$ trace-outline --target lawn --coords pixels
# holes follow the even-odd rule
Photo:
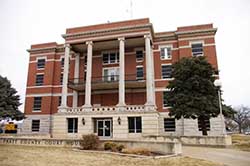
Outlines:
[[[24,166],[22,165],[29,166],[60,166],[64,165],[71,166],[87,166],[85,165],[92,166],[137,166],[141,165],[146,166],[164,166],[168,165],[175,166],[215,166],[219,164],[204,160],[191,158],[187,157],[176,157],[157,159],[147,159],[127,157],[119,156],[111,154],[96,154],[79,151],[75,151],[69,148],[42,147],[27,146],[5,145],[0,145],[0,165],[3,166]]]
[[[245,151],[249,151],[250,153],[250,135],[237,134],[233,134],[235,135],[232,135],[232,139],[233,147],[237,149],[238,149]]]

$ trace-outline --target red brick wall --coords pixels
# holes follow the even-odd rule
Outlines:
[[[191,49],[189,46],[190,41],[196,41],[192,37],[199,37],[198,41],[203,40],[205,45],[203,50],[205,55],[210,63],[216,68],[218,68],[216,54],[215,41],[214,36],[208,35],[195,34],[191,37],[180,37],[176,36],[176,39],[171,39],[171,41],[163,39],[159,42],[154,42],[154,55],[155,85],[157,91],[155,96],[156,98],[156,104],[159,111],[168,111],[162,108],[162,94],[163,92],[158,89],[164,89],[168,84],[168,80],[161,80],[161,64],[171,63],[173,64],[183,57],[192,57]],[[26,95],[44,94],[54,94],[52,95],[43,97],[42,106],[42,112],[34,113],[32,112],[33,102],[33,97],[26,97],[25,106],[25,114],[48,114],[57,112],[58,100],[61,92],[60,77],[62,71],[60,58],[64,53],[57,53],[52,51],[45,54],[39,53],[39,55],[48,58],[44,70],[37,70],[36,65],[36,53],[31,52],[30,61],[29,66],[27,86],[35,86],[36,73],[44,72],[44,85],[51,87],[35,88],[27,88]],[[126,26],[138,24],[145,24],[149,23],[149,19],[139,19],[137,20],[98,25],[67,29],[67,33],[74,33],[92,30],[96,30],[105,28]],[[145,63],[145,59],[141,62],[136,62],[135,48],[126,48],[125,59],[125,75],[134,75],[133,78],[136,79],[136,65],[144,65],[144,76],[146,72]],[[103,106],[107,106],[116,105],[118,102],[118,92],[114,93],[92,94],[92,104],[100,104]],[[94,57],[101,55],[101,51],[95,51],[93,54],[92,77],[101,77],[102,75],[103,67],[118,67],[119,64],[102,65],[102,57]],[[146,102],[146,92],[136,92],[134,93],[130,92],[125,95],[126,99],[126,103],[130,105],[143,104]],[[159,48],[160,45],[168,45],[172,44],[174,50],[172,50],[172,60],[161,60]],[[176,31],[185,31],[206,29],[213,28],[212,24],[205,24],[207,25],[202,25],[183,27],[179,27]],[[48,43],[32,45],[31,49],[63,46],[55,43]],[[74,78],[74,73],[75,59],[70,60],[69,78]],[[85,67],[83,57],[80,60],[79,78],[83,78],[84,76],[83,72]],[[72,106],[73,99],[72,92],[69,88],[68,92],[71,96],[68,96],[68,106]],[[84,103],[84,95],[78,95],[78,106],[82,106]],[[174,35],[174,32],[164,32],[156,34],[160,36],[167,34]],[[144,48],[144,45],[140,46]]]

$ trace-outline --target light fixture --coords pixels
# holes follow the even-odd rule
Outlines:
[[[119,116],[117,120],[119,125],[121,125],[121,118]]]
[[[82,124],[85,125],[85,120],[86,119],[82,118]]]
[[[222,127],[221,125],[222,131],[221,130],[223,136],[224,135],[226,134],[225,127],[225,121],[222,110],[222,106],[221,95],[220,89],[222,86],[222,84],[220,80],[218,79],[217,78],[214,82],[214,84],[218,89],[218,98],[219,102],[218,100],[219,104],[220,115],[221,121],[221,123]]]

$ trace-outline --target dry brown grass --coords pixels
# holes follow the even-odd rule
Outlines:
[[[68,166],[107,166],[105,165],[112,166],[141,166],[139,165],[148,166],[164,166],[168,165],[175,166],[213,166],[220,165],[215,163],[208,161],[186,157],[177,157],[161,159],[141,159],[128,157],[124,157],[115,155],[107,154],[103,154],[95,153],[97,154],[83,152],[79,151],[74,151],[68,148],[43,147],[22,146],[8,145],[0,145],[0,165],[7,166],[59,166],[67,165]]]
[[[232,134],[232,139],[233,147],[234,147],[241,150],[246,151],[250,151],[250,136],[248,135],[238,134],[234,134],[233,136]]]
[[[127,149],[123,149],[122,152],[123,153],[130,154],[141,155],[150,156],[151,155],[151,151],[145,148],[125,148]]]

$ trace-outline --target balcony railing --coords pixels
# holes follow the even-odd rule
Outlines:
[[[105,76],[97,77],[92,77],[91,80],[92,90],[99,89],[117,89],[118,87],[119,79],[119,75],[109,75]],[[127,74],[129,75],[125,75],[125,84],[126,88],[130,88],[145,87],[145,76],[139,78],[134,74]],[[84,91],[85,89],[85,82],[86,82],[85,78],[73,78],[68,80],[68,87],[74,90]]]
[[[76,113],[89,112],[112,112],[119,111],[119,107],[113,106],[95,106],[95,107],[93,106],[91,110],[83,108],[84,107],[78,107],[72,108],[74,107],[70,108],[70,107],[66,109],[66,112],[72,114]],[[125,107],[123,111],[130,112],[136,112],[145,111],[145,109],[144,105],[129,105],[125,106]]]

